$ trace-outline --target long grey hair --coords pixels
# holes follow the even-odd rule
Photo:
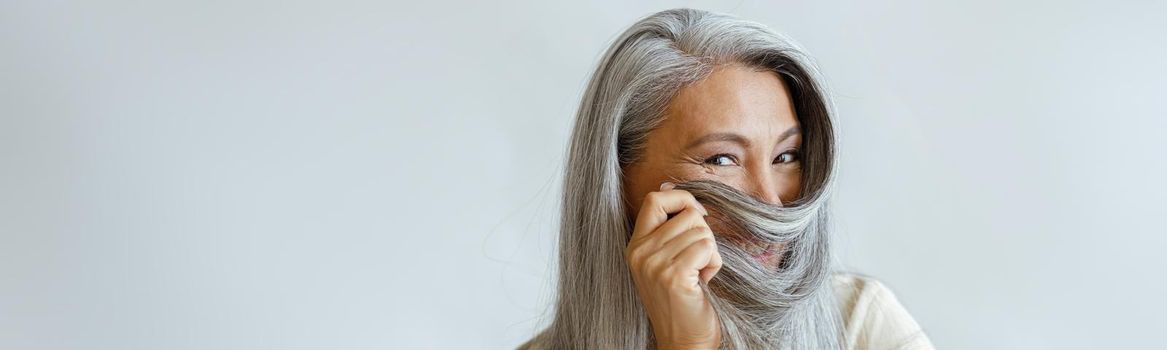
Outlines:
[[[657,12],[638,21],[612,44],[595,70],[578,109],[566,164],[559,244],[558,289],[553,324],[522,347],[562,349],[642,349],[655,347],[651,326],[638,296],[623,254],[634,224],[627,214],[622,189],[622,169],[639,159],[647,133],[661,122],[665,106],[681,87],[706,77],[717,65],[740,64],[776,73],[788,87],[803,131],[802,197],[784,207],[762,203],[727,186],[705,182],[680,183],[677,188],[689,190],[710,209],[755,239],[784,244],[783,260],[777,271],[765,271],[744,252],[718,235],[719,246],[725,265],[713,280],[703,286],[722,323],[722,348],[753,348],[821,349],[840,348],[844,342],[829,280],[832,270],[826,205],[835,166],[834,133],[829,105],[815,67],[794,43],[760,24],[721,14],[691,9],[676,9]]]

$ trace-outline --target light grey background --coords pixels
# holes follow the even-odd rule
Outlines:
[[[835,93],[842,133],[842,169],[837,204],[844,266],[882,278],[943,349],[1078,349],[1154,347],[1166,328],[1165,190],[1167,9],[1162,1],[770,2],[582,2],[555,4],[540,1],[386,2],[191,1],[179,2],[7,0],[0,3],[0,349],[260,349],[513,348],[545,324],[553,284],[555,228],[564,148],[579,95],[602,50],[634,20],[657,10],[683,5],[736,14],[762,22],[799,40],[817,59]]]

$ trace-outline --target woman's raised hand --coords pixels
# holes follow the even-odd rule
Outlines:
[[[720,323],[698,282],[708,282],[721,268],[722,262],[713,233],[703,217],[709,214],[690,192],[673,189],[674,184],[665,182],[659,191],[651,192],[645,197],[637,216],[632,236],[625,250],[625,255],[641,301],[650,319],[658,349],[716,349],[720,341]]]

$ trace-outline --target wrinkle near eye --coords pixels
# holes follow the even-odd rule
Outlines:
[[[681,155],[679,163],[685,167],[694,166],[698,166],[702,169],[701,172],[708,174],[714,174],[714,165],[706,164],[704,158],[698,155],[686,152]]]
[[[704,165],[704,160],[698,155],[685,152],[680,157],[682,162],[686,164],[691,164]]]

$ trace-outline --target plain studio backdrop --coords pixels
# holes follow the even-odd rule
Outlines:
[[[840,261],[848,269],[873,275],[887,283],[941,349],[1079,349],[1155,347],[1167,328],[1165,190],[1167,7],[1163,2],[990,1],[794,2],[583,2],[556,4],[540,1],[388,2],[188,1],[6,1],[0,2],[0,349],[316,349],[513,348],[546,325],[555,280],[557,224],[565,146],[582,90],[603,50],[632,22],[657,10],[686,6],[731,13],[764,23],[797,39],[818,61],[836,98],[842,150],[839,188],[836,196]]]

